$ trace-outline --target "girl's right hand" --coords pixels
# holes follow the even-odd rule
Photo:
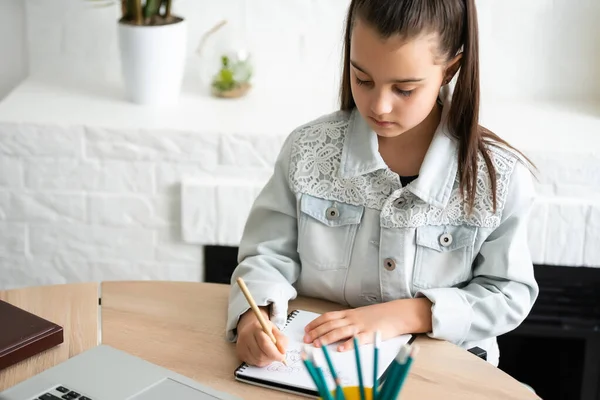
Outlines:
[[[277,345],[273,343],[269,336],[264,332],[262,326],[252,310],[248,310],[240,319],[237,329],[238,335],[236,347],[236,351],[240,360],[250,365],[254,365],[260,367],[264,367],[273,362],[284,360],[288,341],[287,337],[283,335],[275,325],[270,322],[266,310],[261,309],[266,321],[277,341]]]

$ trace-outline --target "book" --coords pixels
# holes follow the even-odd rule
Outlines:
[[[0,300],[0,349],[0,370],[4,369],[26,359],[62,343],[64,339],[62,327],[13,305],[4,301]]]
[[[303,340],[305,326],[321,314],[302,310],[294,310],[289,315],[286,323],[281,330],[288,338],[289,342],[286,352],[287,366],[280,362],[275,362],[265,367],[257,367],[243,363],[234,371],[235,379],[242,382],[309,397],[319,398],[318,391],[303,362],[301,356],[305,344]],[[354,350],[341,352],[337,351],[338,342],[326,346],[330,355],[337,374],[342,382],[342,386],[358,386],[358,378]],[[387,369],[396,356],[403,345],[412,341],[412,335],[408,334],[383,341],[379,349],[378,372],[379,370],[378,385],[385,376]],[[363,375],[363,382],[366,387],[373,387],[373,344],[360,345],[361,368]],[[334,391],[335,385],[328,367],[324,366],[323,370],[329,389]],[[323,350],[313,347],[315,352]]]

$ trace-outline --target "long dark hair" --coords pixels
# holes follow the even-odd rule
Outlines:
[[[492,187],[494,213],[497,208],[497,196],[496,172],[488,148],[489,144],[500,144],[514,150],[508,143],[490,131],[479,125],[480,87],[478,31],[477,13],[474,0],[352,0],[348,12],[346,23],[342,80],[340,97],[342,110],[353,110],[356,106],[351,92],[350,79],[350,44],[353,25],[357,18],[376,29],[383,38],[388,38],[393,35],[399,35],[406,38],[412,38],[427,32],[436,32],[439,36],[439,50],[448,61],[462,51],[460,69],[452,99],[448,123],[451,134],[455,136],[459,143],[458,160],[461,191],[465,197],[469,210],[473,207],[477,185],[478,153],[481,153],[486,164]]]

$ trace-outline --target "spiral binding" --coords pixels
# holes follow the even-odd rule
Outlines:
[[[298,315],[299,311],[300,310],[293,310],[293,311],[289,313],[285,324],[283,328],[281,329],[283,330],[287,327],[292,320]]]
[[[293,310],[288,314],[285,325],[282,329],[283,330],[287,327],[292,320],[296,317],[299,312],[299,310]],[[237,375],[242,373],[249,365],[244,362],[234,371],[234,375]]]

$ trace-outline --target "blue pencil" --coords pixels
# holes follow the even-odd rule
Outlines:
[[[400,393],[406,378],[409,372],[412,363],[415,356],[418,351],[418,347],[413,347],[410,352],[410,353],[405,362],[402,366],[401,371],[396,382],[395,382],[390,394],[391,394],[390,398],[395,400]]]
[[[366,397],[364,385],[361,365],[359,348],[357,336],[355,335],[353,339],[355,355],[357,371],[359,383],[360,392],[361,400],[366,400]]]
[[[379,349],[381,342],[381,333],[377,330],[374,335],[374,344],[373,367],[373,377],[372,396],[372,400],[377,400],[378,378],[378,357]]]
[[[328,386],[322,370],[323,364],[322,360],[317,355],[313,353],[313,364],[315,368],[316,373],[322,383],[324,393],[320,396],[324,399],[329,400],[333,400]]]
[[[341,400],[343,397],[343,390],[341,386],[341,381],[338,376],[326,346],[325,345],[321,347],[333,379],[336,385],[336,400]]]
[[[321,381],[320,376],[319,376],[313,363],[314,358],[312,352],[309,347],[305,345],[304,348],[304,352],[302,355],[302,359],[314,383],[321,398],[325,399],[327,395],[328,391],[327,387],[324,388],[323,386],[326,382]]]
[[[403,345],[389,367],[384,384],[378,396],[382,399],[392,399],[391,392],[393,392],[395,385],[397,381],[397,377],[402,373],[402,369],[404,364],[408,358],[410,351],[410,345]]]
[[[318,378],[314,369],[314,368],[309,360],[305,358],[303,358],[303,362],[308,372],[316,386],[319,393],[321,393],[321,389],[320,391],[319,388]]]

